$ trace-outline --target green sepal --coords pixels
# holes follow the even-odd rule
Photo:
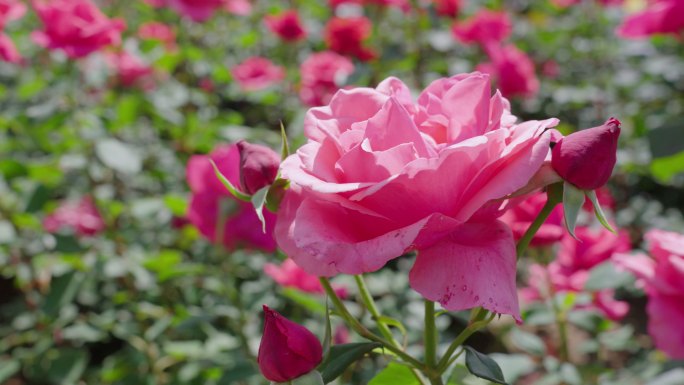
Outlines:
[[[214,161],[210,159],[210,162],[214,170],[216,176],[222,183],[234,198],[247,202],[249,202],[253,199],[250,196],[239,191],[221,172],[218,168]]]
[[[567,182],[565,182],[563,188],[563,202],[565,225],[571,236],[577,240],[579,240],[575,234],[575,230],[578,217],[584,202],[584,191],[579,189]]]
[[[597,219],[598,219],[602,226],[611,232],[617,234],[616,230],[610,225],[598,201],[595,190],[589,190],[584,192],[591,202],[593,206],[595,215]]]
[[[268,193],[270,186],[266,186],[254,193],[250,200],[254,208],[258,218],[262,225],[262,229],[263,233],[266,233],[266,223],[263,211],[264,207],[266,203]]]

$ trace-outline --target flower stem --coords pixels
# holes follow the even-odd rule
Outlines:
[[[556,183],[548,187],[547,194],[547,201],[537,217],[518,242],[516,249],[517,256],[520,257],[527,249],[534,236],[552,212],[556,205],[562,202],[562,183]]]
[[[434,367],[436,362],[437,336],[435,321],[435,303],[429,300],[425,300],[424,331],[425,359],[426,366]]]
[[[451,357],[458,347],[459,347],[464,343],[466,339],[477,331],[484,327],[492,321],[497,314],[492,313],[487,317],[488,311],[480,309],[476,314],[474,319],[471,322],[456,338],[451,344],[442,358],[437,365],[437,372],[443,372],[448,368]]]
[[[362,276],[360,275],[355,275],[354,277],[364,304],[371,314],[384,338],[386,339],[396,346],[400,346],[392,334],[388,326],[382,321],[380,313],[370,293]]]

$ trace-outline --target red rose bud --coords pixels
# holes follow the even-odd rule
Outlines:
[[[552,151],[552,167],[564,180],[583,190],[594,190],[606,184],[616,163],[616,155],[618,139],[620,132],[620,121],[611,117],[607,122],[600,126],[579,131],[561,139],[554,147]]]
[[[249,143],[245,141],[239,141],[237,145],[240,155],[240,182],[242,190],[248,194],[253,194],[260,189],[273,183],[277,175],[280,162],[280,156],[273,150],[265,146]]]
[[[287,319],[277,312],[263,305],[265,322],[263,334],[259,349],[257,361],[261,372],[265,378],[274,382],[287,382],[302,376],[312,371],[322,360],[322,347],[316,336],[304,327]]]

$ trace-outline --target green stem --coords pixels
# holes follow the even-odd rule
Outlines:
[[[371,341],[380,343],[388,350],[392,352],[414,368],[420,368],[424,366],[421,362],[406,353],[399,347],[371,332],[356,319],[348,310],[342,301],[337,295],[331,285],[329,280],[324,277],[318,277],[325,291],[340,315],[351,328],[361,336]],[[417,369],[411,369],[421,385],[426,385],[425,381]]]
[[[425,363],[428,368],[436,368],[436,359],[438,338],[435,321],[435,302],[426,299],[424,302],[425,309],[424,320],[424,335],[425,357]],[[441,372],[437,371],[432,375],[428,377],[432,385],[441,385],[443,384]]]
[[[561,310],[557,302],[556,291],[551,280],[551,276],[547,268],[547,280],[548,282],[550,299],[560,339],[560,350],[559,355],[562,362],[569,362],[569,349],[567,327],[567,321],[565,312]]]
[[[394,337],[389,328],[381,319],[381,315],[370,293],[362,276],[360,275],[355,275],[354,277],[364,304],[371,314],[384,338],[391,342],[394,346],[400,346]]]
[[[534,236],[549,216],[557,204],[562,203],[562,183],[558,183],[548,187],[547,197],[547,201],[546,203],[537,217],[524,234],[522,238],[518,242],[516,249],[517,256],[520,257],[527,249]],[[557,190],[560,189],[560,194]]]
[[[459,334],[451,344],[442,358],[437,365],[437,372],[444,372],[448,367],[451,357],[458,347],[460,347],[465,341],[465,340],[477,331],[489,324],[494,318],[496,314],[492,313],[487,318],[487,310],[481,309],[477,314],[475,320]]]

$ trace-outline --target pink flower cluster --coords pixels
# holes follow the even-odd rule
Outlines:
[[[72,231],[79,236],[92,236],[97,234],[105,229],[105,224],[91,197],[83,197],[78,201],[68,202],[64,202],[53,212],[44,218],[43,223],[43,227],[47,232],[56,233],[65,229]]]
[[[238,15],[246,15],[251,14],[252,6],[249,0],[143,0],[148,4],[154,7],[168,7],[180,14],[196,22],[202,22],[206,21],[212,17],[217,10],[224,10],[230,13]]]
[[[679,36],[684,29],[684,3],[680,0],[655,0],[650,1],[646,9],[629,16],[617,30],[618,35],[624,38],[635,39],[648,37],[653,35],[664,34]]]
[[[297,264],[312,275],[331,276],[341,273],[356,274],[378,270],[387,262],[409,251],[419,251],[409,277],[412,287],[428,299],[438,301],[448,310],[459,310],[479,306],[520,319],[515,281],[516,252],[513,235],[509,227],[499,220],[505,198],[528,184],[549,154],[550,128],[558,124],[556,119],[518,123],[509,110],[509,103],[498,92],[492,95],[489,75],[471,72],[433,81],[414,102],[407,86],[396,78],[388,78],[376,88],[357,88],[338,91],[327,106],[310,109],[306,115],[304,127],[308,142],[281,164],[281,175],[291,182],[280,208],[275,233],[278,244]]]
[[[674,359],[684,359],[684,301],[684,235],[660,230],[652,230],[646,234],[645,238],[649,245],[649,255],[643,254],[632,255],[620,254],[613,257],[614,261],[620,266],[636,275],[640,283],[644,288],[648,297],[647,311],[648,315],[648,330],[657,347]]]

